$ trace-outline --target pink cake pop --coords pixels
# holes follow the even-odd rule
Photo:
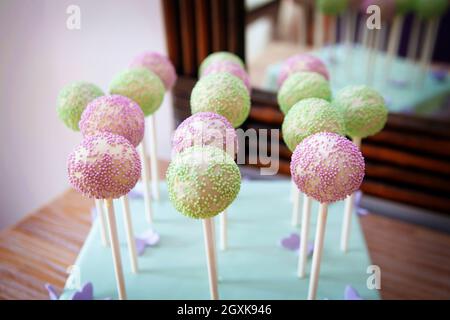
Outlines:
[[[133,145],[124,137],[106,132],[95,135],[86,137],[79,146],[75,148],[68,158],[68,172],[70,184],[78,191],[91,198],[102,199],[107,199],[118,198],[126,194],[134,187],[138,180],[140,175],[141,166],[139,157]]]
[[[296,148],[292,156],[291,167],[291,173],[298,188],[304,193],[322,203],[329,203],[345,199],[349,195],[358,190],[364,176],[364,160],[361,153],[356,145],[349,140],[337,134],[333,133],[324,132],[312,135],[304,139]]]
[[[217,61],[209,64],[203,72],[201,77],[214,73],[223,72],[227,72],[237,77],[242,80],[244,84],[247,88],[249,92],[251,91],[250,78],[246,71],[238,64],[234,62],[230,61],[222,60],[224,61]]]
[[[179,125],[174,134],[172,142],[173,152],[175,153],[179,153],[186,149],[195,145],[208,146],[215,146],[225,151],[233,157],[237,152],[237,136],[233,127],[229,121],[224,117],[218,114],[211,112],[199,112],[186,119]]]
[[[167,57],[156,52],[144,52],[134,58],[130,64],[130,68],[144,67],[153,72],[161,79],[165,86],[166,90],[170,90],[173,86],[177,78],[176,72],[174,67],[170,60]]]
[[[329,74],[327,69],[324,63],[318,58],[310,54],[305,54],[303,53],[292,56],[283,62],[278,76],[277,83],[280,88],[283,82],[287,79],[289,75],[295,72],[304,71],[315,72],[320,74],[329,80]]]
[[[88,136],[97,134],[101,132],[107,132],[119,135],[124,137],[135,147],[142,141],[144,134],[144,124],[145,126],[144,114],[139,105],[132,100],[126,97],[118,95],[111,95],[97,98],[90,102],[83,113],[80,121],[79,126],[83,136]]]

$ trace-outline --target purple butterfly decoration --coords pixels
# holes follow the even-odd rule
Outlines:
[[[58,300],[61,298],[66,298],[69,300],[93,300],[93,286],[91,282],[86,282],[83,286],[80,291],[74,291],[70,290],[65,293],[64,292],[60,294],[58,293],[54,287],[50,284],[45,284],[45,288],[47,289],[49,296],[50,300]]]
[[[445,70],[434,70],[430,72],[432,78],[439,82],[443,82],[446,81],[447,77],[447,71]]]
[[[138,255],[140,256],[144,253],[146,248],[148,247],[152,247],[159,243],[160,239],[160,235],[151,229],[149,229],[139,236],[135,237],[136,249]]]
[[[363,300],[363,299],[359,294],[356,289],[354,289],[351,285],[347,285],[345,288],[344,295],[344,299],[347,300]]]
[[[356,209],[357,214],[361,216],[365,216],[365,215],[369,214],[369,211],[367,209],[360,207],[360,205],[363,193],[362,195],[362,193],[359,189],[356,193],[355,191],[354,202]]]
[[[291,251],[295,251],[298,253],[300,246],[300,239],[299,235],[295,233],[291,233],[288,237],[282,238],[280,242],[281,246],[286,249]],[[308,256],[312,255],[313,249],[313,243],[308,243],[307,248]]]

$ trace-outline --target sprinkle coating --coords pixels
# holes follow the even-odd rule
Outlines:
[[[169,198],[176,209],[184,215],[192,218],[199,219],[209,218],[215,216],[226,209],[234,200],[239,192],[241,183],[241,179],[240,172],[237,165],[231,157],[219,148],[208,146],[203,147],[199,146],[196,146],[186,149],[175,157],[170,164],[166,175],[168,186]]]
[[[209,66],[205,68],[202,77],[207,75],[216,73],[221,72],[227,72],[232,75],[237,77],[242,80],[248,91],[250,93],[251,89],[250,78],[246,71],[238,64],[234,62],[228,61],[218,61],[209,64]]]
[[[281,87],[277,95],[277,99],[281,110],[284,114],[287,114],[294,104],[304,99],[311,98],[319,98],[330,101],[332,93],[329,83],[324,77],[317,73],[311,72],[298,72],[290,75]]]
[[[193,115],[186,119],[179,125],[174,134],[172,142],[172,149],[173,153],[179,153],[186,149],[195,145],[198,146],[213,146],[221,149],[227,152],[230,156],[234,157],[238,150],[238,142],[236,133],[230,122],[224,117],[218,114],[211,112],[201,112]]]
[[[324,132],[309,136],[297,146],[292,156],[290,170],[295,183],[302,192],[322,203],[329,203],[345,199],[349,195],[358,190],[363,180],[365,168],[364,159],[361,153],[356,145],[346,138],[334,133]]]
[[[337,109],[333,107],[330,103],[322,99],[314,98],[301,100],[294,105],[285,117],[282,127],[282,133],[284,141],[290,150],[293,151],[302,140],[311,135],[320,132],[331,132],[343,135],[345,132],[344,122],[341,115]]]
[[[365,85],[361,85],[357,86],[348,86],[339,91],[335,99],[332,103],[341,113],[345,122],[346,134],[351,137],[357,137],[364,138],[375,134],[382,130],[387,120],[388,112],[384,99],[378,92]]]
[[[203,75],[204,70],[211,64],[220,61],[228,61],[233,62],[237,64],[243,69],[245,69],[245,65],[240,57],[230,52],[222,51],[218,51],[220,52],[216,52],[212,53],[205,58],[202,62],[199,68],[199,77],[202,77]]]
[[[152,114],[159,109],[162,102],[165,91],[163,82],[160,79],[156,74],[144,68],[134,68],[123,71],[115,76],[110,85],[110,91],[111,93],[125,96],[135,101],[140,106],[143,111],[145,116]]]
[[[65,86],[60,92],[57,99],[57,113],[59,118],[63,121],[66,126],[75,131],[79,131],[79,123],[82,113],[90,101],[98,97],[103,95],[102,90],[94,84],[82,81],[78,81]]]
[[[118,95],[111,95],[97,98],[90,103],[82,114],[79,126],[83,136],[88,136],[95,135],[101,132],[107,132],[125,137],[135,148],[142,140],[144,135],[145,123],[144,114],[138,104],[126,97]]]
[[[104,132],[97,135],[87,137],[73,150],[68,159],[68,175],[70,184],[78,191],[88,197],[98,199],[103,199],[118,198],[128,193],[135,185],[140,177],[141,165],[139,157],[133,145],[123,137],[109,133]]]
[[[329,80],[329,74],[327,69],[324,63],[318,58],[310,54],[305,54],[303,53],[292,56],[284,61],[281,66],[279,74],[277,80],[278,86],[281,87],[285,80],[292,74],[298,72],[314,72],[319,74],[323,76],[327,80]]]
[[[190,101],[192,114],[200,112],[213,112],[221,115],[228,119],[235,128],[240,126],[248,117],[250,110],[250,97],[247,90],[242,81],[235,77],[227,73],[214,73],[201,78],[194,87],[191,94]]]
[[[147,51],[142,53],[134,58],[131,63],[129,68],[135,68],[144,67],[156,74],[160,78],[164,84],[166,90],[170,90],[173,86],[177,78],[176,72],[174,67],[170,60],[165,56],[156,52]]]

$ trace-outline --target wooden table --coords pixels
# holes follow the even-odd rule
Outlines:
[[[91,226],[91,209],[93,201],[85,198],[73,190],[69,190],[34,213],[30,214],[16,225],[0,233],[0,299],[47,299],[48,295],[44,287],[44,283],[51,283],[61,290],[67,277],[66,268],[73,264],[86,237]],[[372,214],[360,218],[372,261],[381,268],[381,294],[383,299],[450,299],[450,235],[444,234],[422,227]],[[165,172],[168,163],[162,163],[160,172]]]

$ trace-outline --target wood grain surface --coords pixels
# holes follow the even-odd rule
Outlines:
[[[48,299],[47,293],[44,287],[45,283],[50,283],[61,290],[67,277],[66,270],[75,260],[91,226],[91,217],[90,212],[93,202],[71,189],[37,211],[29,215],[13,227],[0,233],[0,299]],[[381,295],[383,299],[450,299],[450,235],[430,230],[426,228],[379,216],[374,213],[360,218],[372,262],[381,267]],[[161,163],[161,174],[166,171],[167,163]]]

